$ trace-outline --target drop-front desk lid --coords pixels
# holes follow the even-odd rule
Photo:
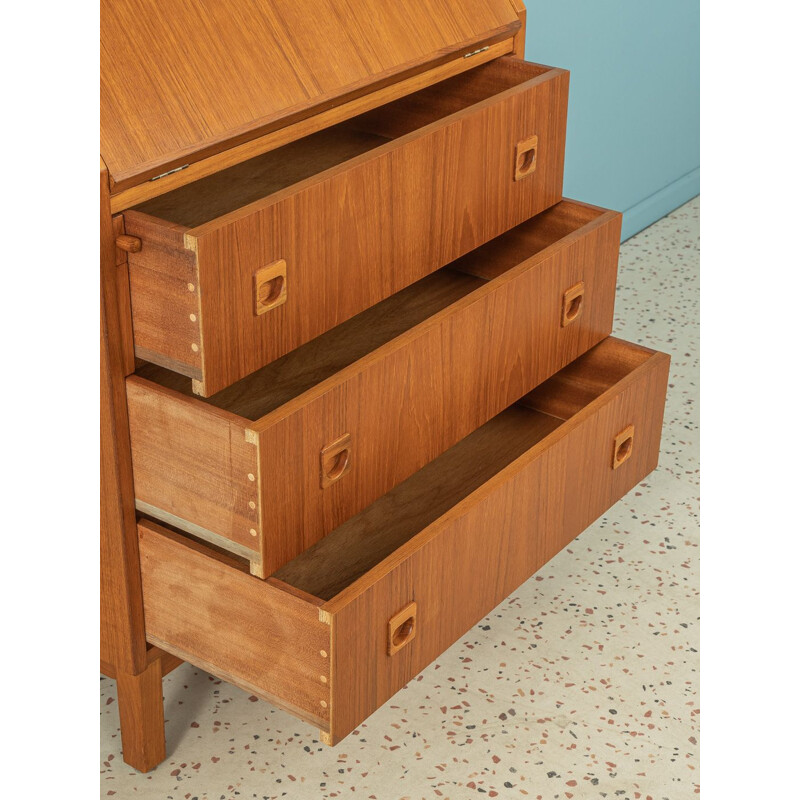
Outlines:
[[[101,0],[101,153],[116,189],[141,183],[160,174],[214,154],[353,98],[464,55],[474,48],[510,39],[520,27],[516,0]]]

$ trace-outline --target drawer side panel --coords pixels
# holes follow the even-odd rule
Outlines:
[[[131,309],[135,351],[138,357],[201,381],[203,360],[201,328],[200,287],[195,254],[183,248],[183,229],[130,210],[124,214],[126,233],[141,239],[141,251],[128,254]]]
[[[134,376],[126,382],[129,414],[135,494],[138,509],[204,537],[207,531],[226,540],[226,545],[255,562],[261,561],[258,553],[259,517],[258,466],[257,447],[246,440],[244,426],[233,416],[204,405],[199,401],[176,394]]]
[[[153,523],[139,522],[139,533],[146,634],[149,642],[268,700],[326,731],[329,717],[330,627],[320,621],[317,606],[249,575],[221,557],[178,537]]]
[[[458,506],[450,520],[436,523],[413,539],[405,555],[392,560],[381,574],[381,566],[327,605],[333,617],[333,645],[332,742],[343,738],[596,519],[647,475],[657,464],[669,359],[658,354],[622,391],[592,407],[592,412],[566,422],[560,437],[558,431],[471,496]],[[387,654],[387,621],[413,601],[418,605],[416,638],[392,657]],[[616,471],[611,465],[614,437],[633,423],[637,436],[630,458]]]
[[[554,71],[437,125],[430,126],[332,171],[320,180],[307,181],[268,204],[247,208],[193,231],[203,287],[203,328],[205,347],[205,396],[214,393],[561,200],[569,73]],[[286,261],[287,300],[280,307],[260,316],[253,313],[253,279],[258,269],[282,259]],[[514,180],[516,143],[538,135],[536,170],[528,178]]]

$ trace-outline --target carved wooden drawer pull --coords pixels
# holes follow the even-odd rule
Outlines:
[[[624,462],[630,458],[632,452],[634,432],[634,425],[629,425],[615,437],[612,460],[612,468],[616,469],[621,466]]]
[[[255,275],[255,313],[259,315],[276,308],[286,302],[287,296],[286,265],[285,260],[281,259],[262,268]]]
[[[585,291],[584,282],[582,281],[565,291],[562,302],[562,307],[561,326],[565,327],[575,321],[581,315],[583,311]]]
[[[536,168],[536,162],[538,143],[538,136],[535,135],[531,137],[521,141],[517,144],[515,154],[515,168],[514,181],[519,180],[533,174]]]
[[[352,466],[352,450],[351,435],[347,433],[320,450],[320,482],[321,488],[326,488],[340,479],[349,472]]]
[[[389,620],[388,627],[388,655],[392,656],[414,639],[417,631],[417,606],[416,602],[412,602],[396,614]]]

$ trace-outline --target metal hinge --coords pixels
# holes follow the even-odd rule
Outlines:
[[[150,179],[150,181],[155,181],[188,168],[188,164],[181,166],[156,176]]]
[[[468,58],[489,50],[489,46],[485,46],[479,49],[468,53],[463,56],[464,58]]]

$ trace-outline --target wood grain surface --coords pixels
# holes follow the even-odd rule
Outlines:
[[[141,772],[147,772],[166,758],[166,745],[164,729],[164,708],[162,690],[163,667],[159,659],[147,665],[143,672],[134,676],[122,671],[116,674],[117,694],[123,755],[125,762]]]
[[[423,88],[513,52],[515,37],[472,51],[469,56],[459,56],[424,71],[317,112],[312,116],[304,118],[213,154],[184,165],[179,169],[150,180],[123,188],[116,186],[111,198],[112,211],[116,213],[194,182],[351,118]]]
[[[250,561],[260,562],[259,475],[257,447],[246,439],[244,422],[233,415],[197,401],[175,396],[155,385],[146,385],[133,375],[129,380],[127,391],[136,501],[141,510],[176,524],[186,521],[227,539],[247,550]]]
[[[449,60],[491,42],[512,38],[520,28],[518,16],[509,0],[286,0],[229,0],[225,4],[190,0],[101,0],[101,151],[115,183],[121,188],[250,139]]]
[[[374,502],[363,511],[347,520],[329,535],[275,572],[274,577],[325,601],[332,599],[463,499],[477,489],[501,469],[522,455],[561,424],[562,420],[515,404],[457,443],[440,456]]]
[[[179,225],[154,224],[148,217],[129,213],[125,220],[126,232],[139,238],[146,243],[142,250],[128,254],[130,302],[135,353],[138,358],[155,363],[197,379],[202,379],[203,356],[199,276],[194,254],[183,249],[184,228]]]
[[[527,13],[526,8],[522,0],[510,0],[519,18],[521,26],[514,37],[513,44],[513,53],[517,58],[524,59],[525,55],[525,44],[527,23]]]
[[[607,339],[568,366],[567,381],[561,373],[505,411],[306,553],[263,582],[249,575],[241,561],[148,521],[139,522],[147,638],[151,643],[275,703],[321,728],[325,743],[337,743],[654,468],[657,463],[669,366],[668,356],[615,339]],[[638,432],[630,457],[615,470],[610,459],[617,434],[631,425]],[[401,647],[389,645],[392,626],[409,607],[414,611],[414,634]],[[556,409],[565,409],[564,419],[550,413]]]
[[[126,338],[120,323],[120,307],[117,252],[115,245],[116,234],[109,207],[108,178],[106,170],[100,165],[100,288],[101,292],[100,371],[100,631],[101,660],[112,665],[118,671],[133,675],[146,669],[146,647],[139,572],[133,483],[125,383],[126,372],[133,368],[132,340]]]
[[[610,333],[612,318],[621,215],[570,201],[565,201],[420,283],[424,296],[408,290],[324,336],[205,401],[191,396],[187,380],[151,367],[128,380],[137,499],[244,545],[252,526],[261,531],[262,574],[268,574],[305,550]],[[261,526],[253,526],[247,514],[230,515],[243,489],[243,469],[231,473],[226,450],[220,449],[232,429],[258,443]],[[349,432],[355,453],[349,473],[328,488],[320,487],[320,450]],[[567,329],[560,325],[563,292],[581,280],[586,286],[586,309]]]
[[[443,268],[370,308],[203,401],[252,421],[257,420],[304,393],[465,297],[485,283],[484,279],[456,270]],[[188,397],[194,397],[191,381],[184,376],[151,364],[140,366],[136,374],[169,388],[175,389]]]
[[[154,768],[165,756],[165,739],[160,662],[151,663],[148,659],[141,582],[125,384],[125,376],[133,370],[134,362],[125,253],[116,247],[116,239],[122,229],[122,220],[111,216],[107,170],[101,161],[100,176],[100,466],[100,666],[116,678],[123,759],[126,763],[143,772]]]
[[[141,521],[139,527],[143,590],[148,641],[166,651],[264,698],[325,730],[328,726],[330,690],[330,628],[319,620],[318,603],[280,589],[268,581],[262,581],[247,574],[236,561],[177,535],[154,523]]]
[[[337,743],[654,468],[657,462],[669,365],[668,356],[614,339],[606,339],[568,367],[567,381],[561,373],[499,415],[305,554],[263,582],[249,575],[241,561],[145,520],[139,526],[147,638],[151,643],[275,703],[320,728],[327,744]],[[387,647],[393,622],[408,608],[414,609],[414,635],[400,647]],[[617,433],[633,425],[637,436],[630,457],[615,470],[610,459]],[[563,420],[549,412],[566,409]]]
[[[410,96],[318,135],[334,138],[336,151],[349,152],[348,136],[360,147],[367,141],[387,143],[185,231],[185,244],[196,253],[200,287],[203,376],[194,389],[205,397],[220,390],[557,202],[561,198],[568,73],[505,57]],[[281,151],[270,152],[249,176],[247,164],[165,196],[124,215],[145,225],[144,211],[168,214],[167,227],[197,223],[209,213],[224,210],[283,183],[289,175],[305,175],[319,163],[328,163],[324,145],[289,145],[303,163],[277,170],[266,166],[280,163]],[[259,269],[282,258],[287,264],[288,300],[278,308],[259,316],[253,312],[253,280]],[[538,135],[537,168],[529,178],[514,182],[514,156],[517,142]],[[185,265],[186,250],[176,248],[176,273]],[[136,263],[147,259],[148,243],[146,237]],[[169,339],[184,352],[190,341]]]
[[[645,476],[657,465],[669,361],[668,356],[650,352],[648,359],[575,414],[520,457],[501,470],[322,607],[332,620],[333,664],[331,743],[337,743]],[[387,621],[412,601],[418,605],[415,640],[391,657],[386,654]],[[610,457],[616,433],[633,423],[638,435],[630,458],[617,470],[612,469]],[[408,514],[419,515],[416,498],[408,497]],[[356,549],[370,546],[367,531]],[[541,412],[530,411],[534,426],[538,426]],[[595,382],[595,367],[589,369],[589,382]],[[603,356],[605,342],[593,351]],[[393,513],[400,515],[404,510],[395,506]],[[470,460],[467,449],[461,455]]]

